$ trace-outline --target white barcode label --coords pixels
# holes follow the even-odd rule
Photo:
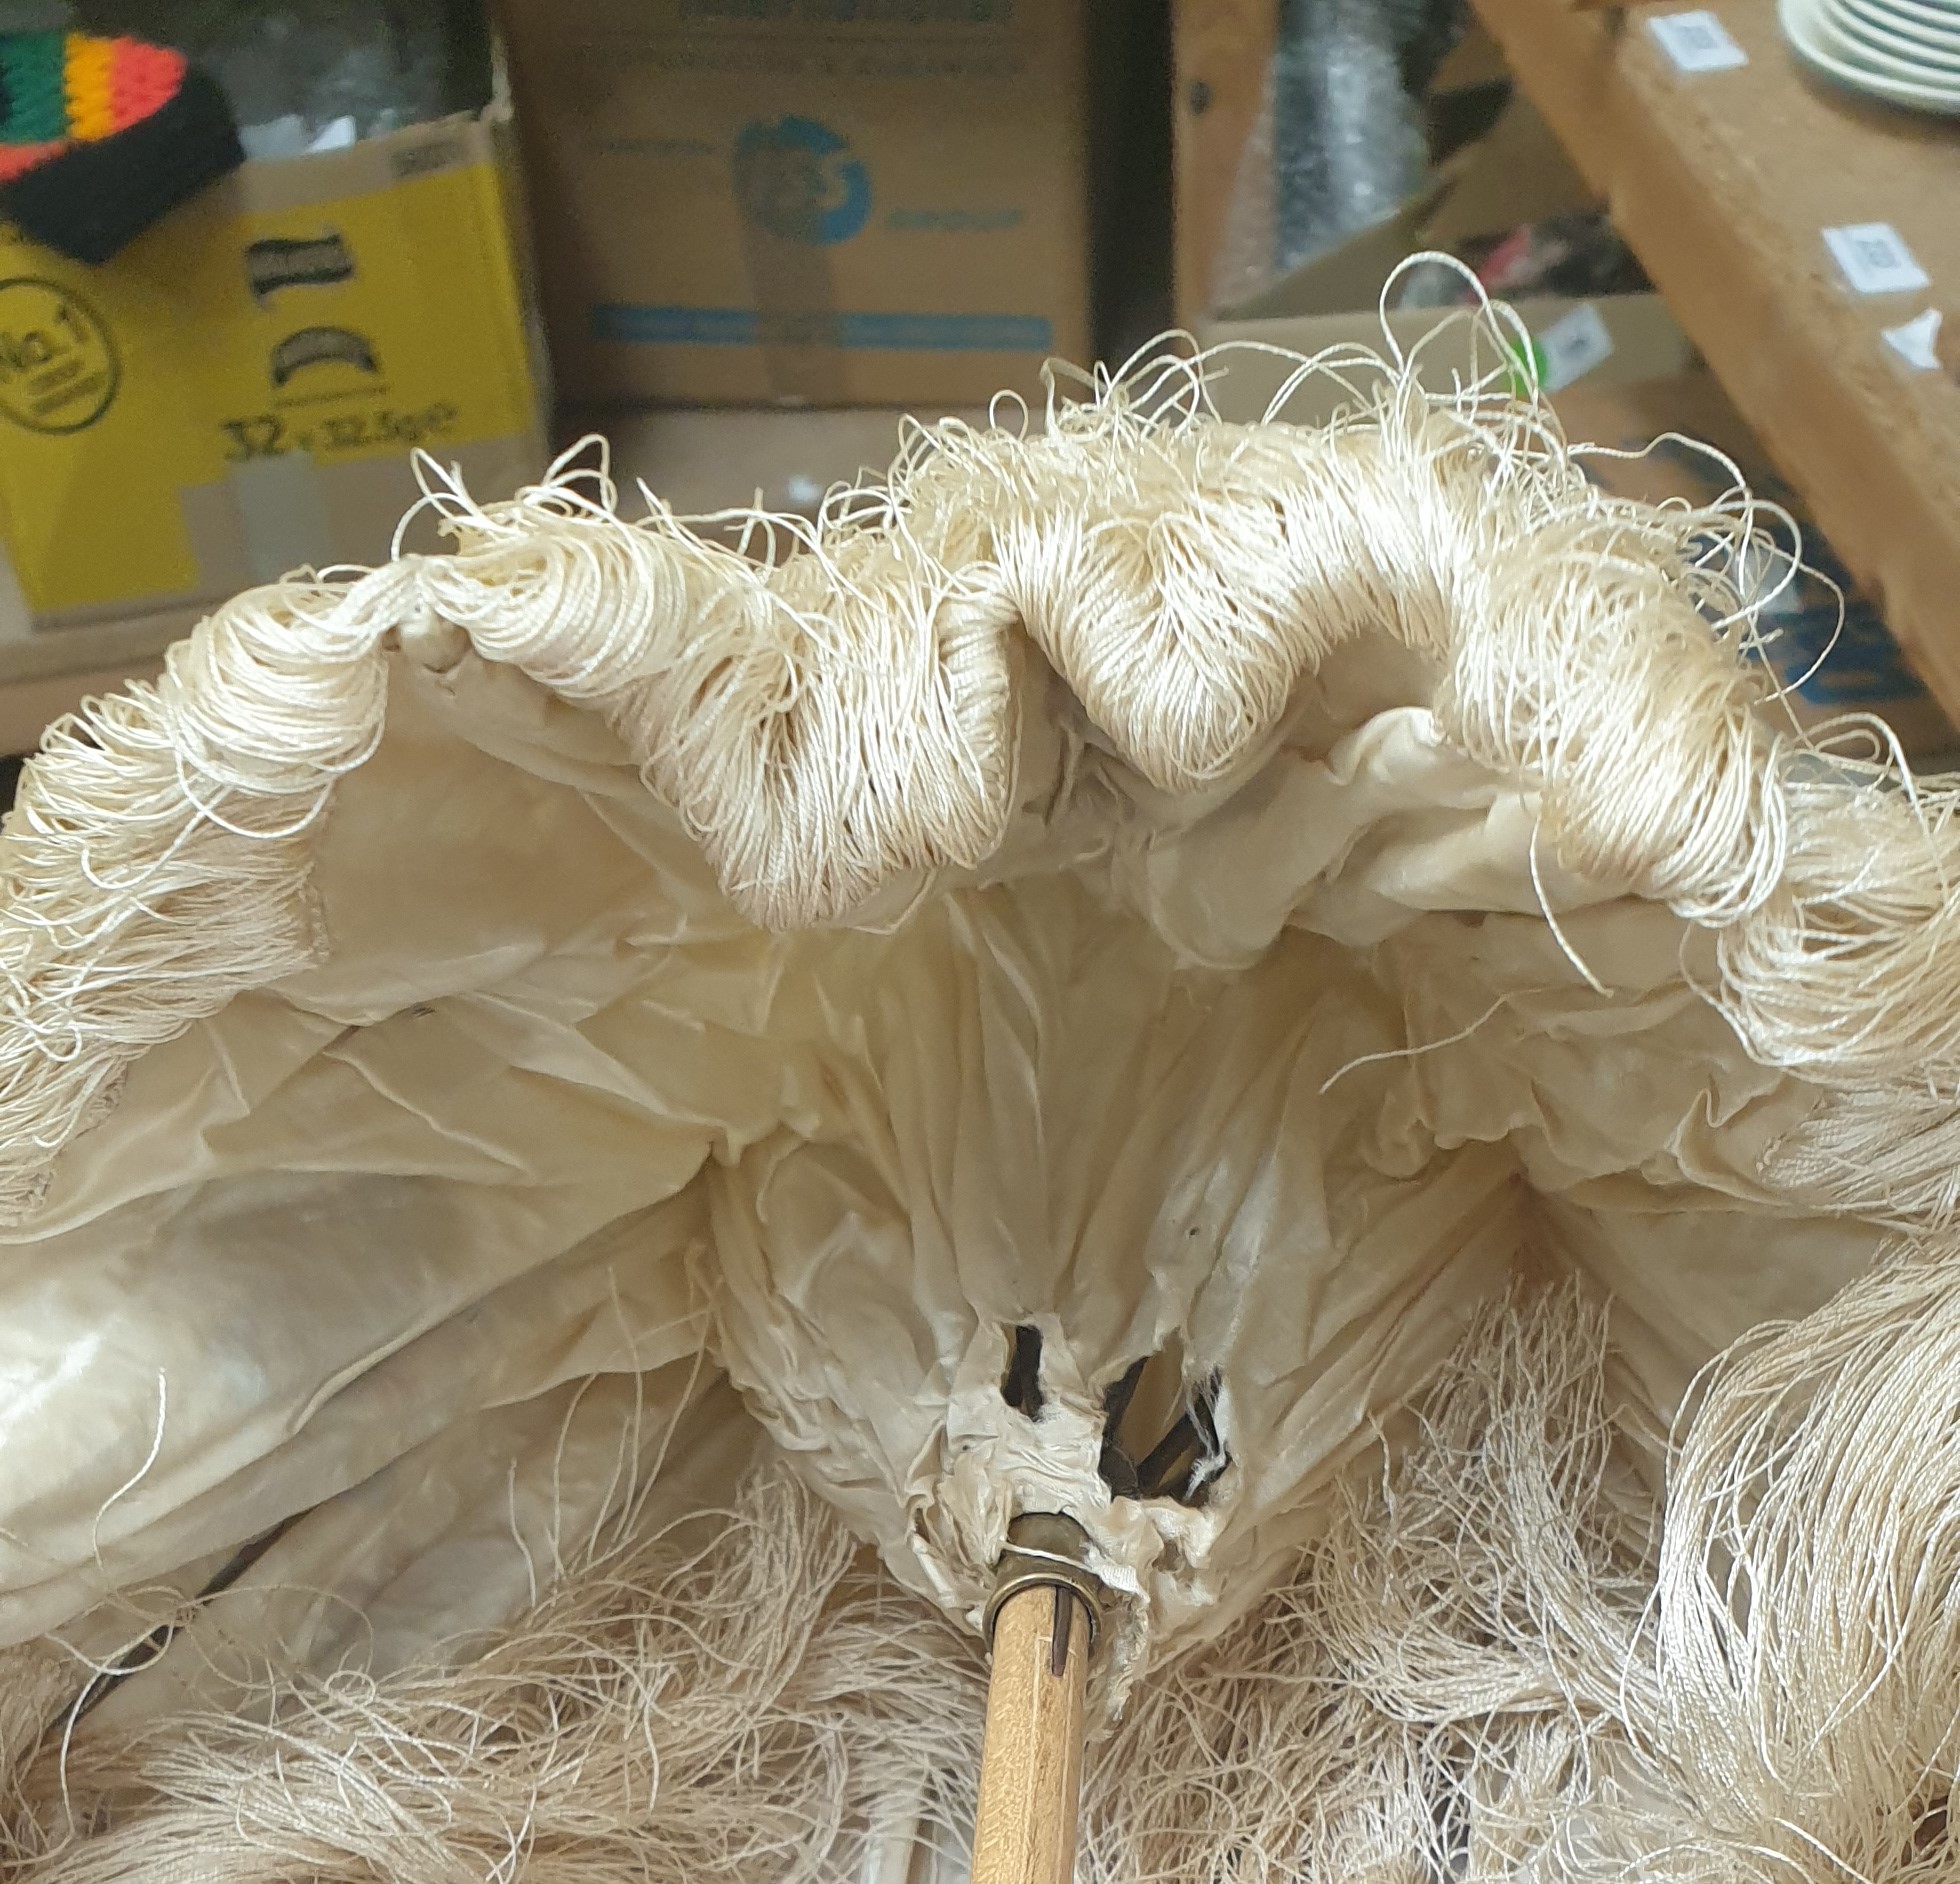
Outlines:
[[[1918,290],[1930,286],[1928,276],[1897,231],[1883,222],[1826,228],[1822,235],[1849,285],[1859,294],[1878,294]]]
[[[1614,342],[1597,308],[1590,302],[1580,304],[1541,331],[1534,339],[1541,387],[1547,392],[1556,392],[1569,385],[1605,361],[1614,351]]]
[[[1883,338],[1892,349],[1914,369],[1924,371],[1938,370],[1942,364],[1938,352],[1938,338],[1942,322],[1941,309],[1929,309],[1901,325],[1883,330]]]
[[[1748,57],[1712,11],[1700,10],[1650,17],[1646,23],[1676,68],[1683,73],[1698,73],[1731,69],[1748,64]]]

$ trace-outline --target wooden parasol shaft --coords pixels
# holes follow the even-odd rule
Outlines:
[[[974,1845],[973,1884],[1071,1884],[1076,1856],[1091,1620],[1084,1598],[1062,1584],[1034,1584],[1003,1601],[996,1614]]]

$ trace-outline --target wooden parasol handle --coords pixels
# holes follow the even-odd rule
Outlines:
[[[992,1615],[992,1659],[975,1831],[972,1884],[1071,1884],[1076,1856],[1088,1665],[1096,1615],[1079,1579],[1037,1581],[1038,1568],[1024,1579],[1007,1580]],[[1044,1517],[1043,1524],[1069,1523]]]

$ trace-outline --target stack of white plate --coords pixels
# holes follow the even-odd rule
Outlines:
[[[1779,12],[1785,33],[1803,58],[1836,81],[1890,101],[1928,111],[1960,115],[1960,0],[1779,0]]]

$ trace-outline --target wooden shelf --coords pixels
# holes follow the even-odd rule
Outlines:
[[[1885,342],[1883,331],[1938,306],[1951,336],[1960,326],[1960,124],[1870,104],[1811,79],[1782,40],[1772,0],[1716,0],[1712,9],[1749,59],[1745,66],[1690,75],[1677,72],[1646,23],[1660,7],[1612,14],[1577,10],[1569,0],[1474,0],[1479,14],[1728,393],[1852,574],[1883,607],[1892,629],[1949,715],[1960,721],[1960,383],[1946,370],[1914,370]],[[1855,294],[1825,247],[1824,228],[1888,223],[1931,278],[1926,290],[1878,295]]]

